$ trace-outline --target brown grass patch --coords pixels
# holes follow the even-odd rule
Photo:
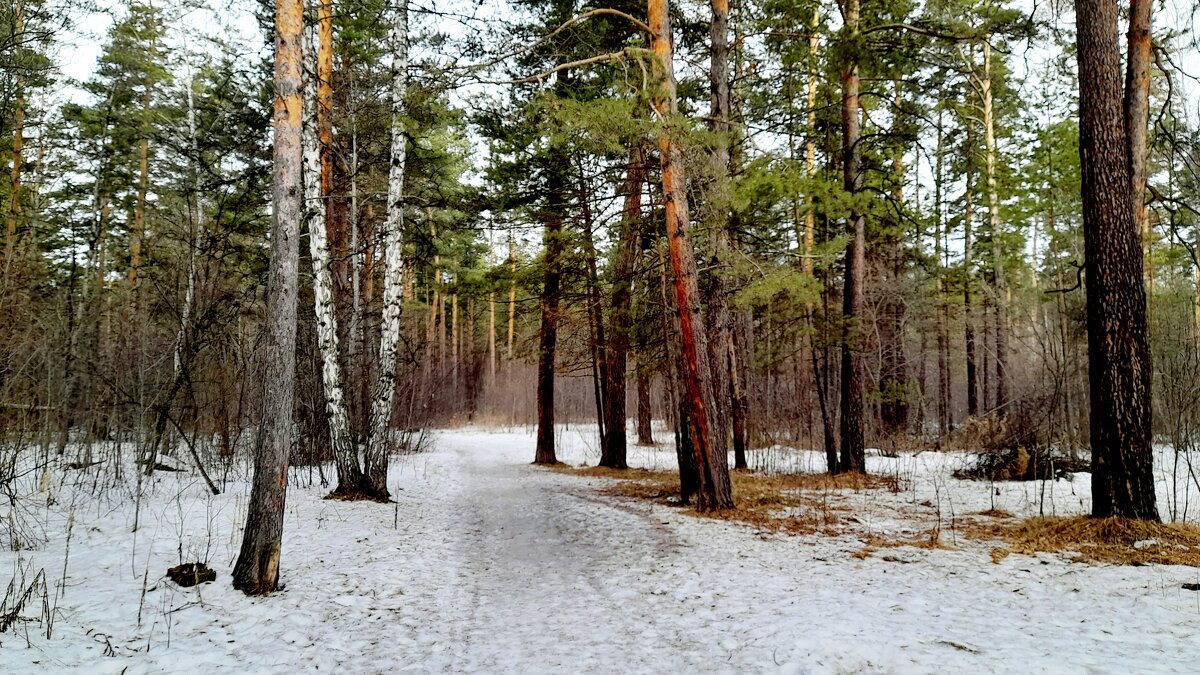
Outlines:
[[[1036,552],[1073,553],[1081,560],[1122,564],[1170,564],[1200,567],[1200,526],[1183,523],[1165,523],[1117,518],[1075,517],[1037,517],[1015,522],[977,523],[966,528],[969,536],[982,539],[999,539],[1009,545],[1013,552],[1030,555]]]
[[[900,491],[896,477],[859,474],[787,474],[771,475],[753,472],[731,472],[731,487],[736,508],[702,513],[689,508],[685,512],[694,516],[742,522],[764,531],[798,534],[834,531],[832,527],[841,521],[837,512],[846,511],[849,507],[831,502],[828,498],[834,491],[886,489],[893,492]],[[550,469],[575,475],[620,479],[600,491],[606,495],[668,503],[667,499],[678,494],[678,476],[675,472],[638,469],[615,470],[598,467],[577,468],[561,465]]]
[[[907,546],[922,549],[954,550],[953,546],[941,542],[941,528],[935,527],[909,537],[890,537],[877,534],[867,535],[863,540],[863,549],[850,553],[852,557],[859,559],[867,558],[883,549],[896,548]],[[885,561],[898,562],[910,562],[891,555],[885,555],[880,558]]]
[[[941,528],[936,527],[907,537],[887,537],[875,534],[869,535],[864,539],[864,548],[869,549],[894,548],[907,546],[924,549],[932,549],[953,550],[953,547],[941,541]]]
[[[557,472],[589,477],[613,478],[627,480],[662,481],[674,480],[677,485],[677,474],[668,471],[633,468],[625,469],[613,469],[599,466],[577,467],[562,463],[546,467]]]

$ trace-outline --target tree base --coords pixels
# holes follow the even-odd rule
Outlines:
[[[327,500],[350,501],[369,501],[379,503],[390,503],[390,494],[386,489],[382,490],[375,490],[365,486],[359,487],[347,487],[339,484],[332,492],[325,496]]]

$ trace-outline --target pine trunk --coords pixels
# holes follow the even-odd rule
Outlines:
[[[304,12],[302,0],[275,0],[275,59],[273,220],[271,238],[271,255],[266,312],[267,329],[263,360],[263,416],[256,444],[253,480],[242,544],[232,575],[234,587],[250,595],[272,593],[278,585],[284,511],[293,425],[292,419],[295,373],[299,227],[303,214],[301,165],[302,107],[302,39]]]
[[[939,447],[942,438],[948,435],[950,426],[951,384],[949,365],[949,337],[947,333],[948,311],[943,280],[944,250],[943,238],[945,229],[943,204],[944,200],[944,135],[942,110],[939,108],[937,119],[937,131],[935,167],[935,260],[936,334],[938,369],[938,384],[937,415],[939,434]]]
[[[680,361],[684,369],[683,394],[688,404],[689,424],[699,480],[696,509],[702,512],[733,507],[728,468],[728,459],[724,441],[713,423],[716,403],[697,279],[698,275],[688,231],[690,220],[682,151],[669,132],[664,128],[659,134],[659,147],[668,248],[674,275],[675,298],[679,308],[680,322]],[[660,85],[653,95],[652,102],[661,124],[670,124],[677,111],[672,59],[671,33],[667,0],[648,0],[648,15],[652,36],[652,48],[658,59]]]
[[[638,445],[649,446],[654,444],[652,429],[651,378],[643,364],[638,364],[636,374],[637,406],[637,425]]]
[[[1152,0],[1130,0],[1127,63],[1123,108],[1129,150],[1135,217],[1142,240],[1145,282],[1147,289],[1153,290],[1153,269],[1149,251],[1151,241],[1150,214],[1146,204],[1147,175],[1147,140],[1149,124],[1149,93],[1152,58],[1151,18],[1153,5]]]
[[[981,92],[985,145],[985,175],[988,197],[989,228],[992,240],[992,254],[994,289],[995,371],[996,412],[999,417],[1006,416],[1009,397],[1008,374],[1008,345],[1009,323],[1007,303],[1007,290],[1003,250],[1003,230],[1000,216],[996,172],[996,158],[997,152],[991,74],[991,44],[986,39],[983,44],[983,73],[978,84]]]
[[[509,287],[507,310],[506,353],[506,360],[511,363],[514,356],[514,342],[516,307],[516,285],[515,276],[517,267],[516,260],[516,247],[515,240],[510,231],[509,244],[509,258],[510,274],[514,275]]]
[[[606,414],[606,441],[602,450],[600,465],[615,468],[627,468],[626,407],[626,375],[632,322],[630,312],[634,269],[639,251],[642,196],[645,179],[645,159],[639,146],[631,151],[624,188],[624,201],[613,274],[612,313],[607,345]],[[641,411],[639,406],[639,423],[641,418]],[[641,430],[639,424],[639,443]]]
[[[1116,41],[1119,12],[1116,0],[1076,0],[1084,242],[1087,264],[1086,284],[1092,463],[1092,515],[1099,517],[1117,516],[1158,520],[1153,473],[1151,385],[1152,367],[1147,335],[1146,300],[1130,158],[1131,146],[1123,111],[1120,45]]]
[[[863,407],[863,380],[861,358],[861,313],[864,300],[863,284],[865,269],[865,218],[861,213],[851,212],[848,221],[849,242],[846,249],[843,297],[843,321],[841,351],[840,470],[846,472],[865,472],[865,449]],[[851,51],[846,54],[841,74],[843,89],[842,108],[844,190],[856,195],[861,187],[861,128],[859,95],[860,83],[859,66],[856,55]],[[858,36],[860,21],[858,0],[847,0],[844,9],[845,28],[853,39]]]
[[[668,399],[668,409],[673,423],[680,488],[680,504],[689,504],[697,492],[700,482],[690,423],[692,417],[688,400],[683,390],[686,375],[680,349],[680,315],[667,271],[668,267],[666,247],[659,247],[660,289],[664,310],[663,330],[667,362],[666,367]]]
[[[9,201],[6,217],[5,260],[6,268],[12,265],[15,251],[21,207],[20,195],[22,182],[25,102],[24,97],[24,77],[18,73],[15,79],[15,93],[13,103],[13,121],[12,162]],[[13,7],[13,35],[20,35],[24,32],[23,11],[23,0],[15,0]]]
[[[974,124],[969,117],[963,121],[966,126],[966,160],[963,220],[964,236],[964,253],[963,262],[964,270],[963,293],[964,307],[963,311],[966,365],[967,405],[969,418],[979,414],[979,395],[975,317],[972,294],[973,280],[973,214],[974,145],[975,143]]]
[[[543,287],[541,297],[541,323],[539,335],[537,382],[537,408],[538,424],[534,464],[556,464],[555,429],[555,368],[560,297],[561,272],[560,267],[564,249],[563,217],[566,185],[562,172],[567,163],[561,151],[557,151],[548,174],[549,209],[546,215],[544,229],[545,249]]]

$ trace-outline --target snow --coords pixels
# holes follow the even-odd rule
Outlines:
[[[397,458],[391,477],[394,506],[326,501],[310,469],[294,469],[285,524],[281,593],[250,599],[229,587],[248,490],[244,475],[233,474],[223,495],[211,496],[197,475],[159,472],[141,500],[139,532],[132,534],[135,480],[95,490],[92,475],[63,471],[54,482],[52,505],[31,485],[25,516],[43,529],[48,543],[36,550],[0,551],[0,573],[45,569],[55,618],[49,640],[44,625],[28,620],[0,636],[0,672],[259,672],[652,672],[919,673],[932,672],[1194,672],[1200,651],[1200,593],[1181,589],[1183,583],[1200,581],[1200,571],[1184,567],[1088,565],[1045,554],[989,559],[990,544],[957,538],[954,519],[992,506],[1017,513],[1075,513],[1087,508],[1087,481],[988,485],[954,480],[949,474],[965,457],[933,452],[869,457],[871,470],[899,477],[903,489],[830,492],[857,515],[839,535],[787,536],[723,521],[695,518],[670,507],[600,495],[606,481],[532,467],[532,430],[467,428],[438,432],[432,452]],[[866,535],[918,533],[939,522],[951,550],[897,547],[856,559]],[[218,570],[217,582],[182,590],[164,578],[166,567],[199,558]],[[593,463],[598,455],[592,430],[564,426],[559,433],[562,460]],[[751,456],[768,468],[820,467],[820,455],[777,448]],[[673,468],[672,448],[632,448],[631,465]]]

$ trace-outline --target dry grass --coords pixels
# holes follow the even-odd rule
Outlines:
[[[736,508],[702,513],[689,508],[685,512],[694,516],[742,522],[764,531],[800,534],[823,532],[834,533],[833,526],[842,521],[838,513],[848,510],[847,506],[832,503],[828,496],[834,492],[884,489],[894,492],[900,490],[896,477],[856,474],[797,474],[775,475],[740,471],[731,473],[731,487]],[[597,467],[576,468],[560,465],[551,468],[556,471],[577,475],[621,479],[601,490],[605,495],[667,503],[668,498],[678,494],[678,476],[675,472],[638,469],[616,470]]]
[[[645,481],[674,481],[677,486],[677,478],[674,472],[633,468],[625,469],[613,469],[599,466],[583,467],[575,467],[564,463],[560,463],[547,467],[554,471],[578,476],[612,478]]]
[[[1172,524],[1117,518],[1076,517],[1036,517],[1020,521],[977,523],[967,528],[967,535],[980,539],[998,539],[1006,543],[1013,552],[1030,555],[1036,552],[1073,554],[1078,560],[1124,564],[1172,564],[1200,567],[1200,527],[1191,524],[1177,523]],[[992,558],[997,562],[1007,555],[998,552],[1006,549],[993,549]]]
[[[941,537],[942,528],[934,527],[908,537],[888,537],[876,534],[871,534],[864,538],[864,550],[877,550],[883,548],[894,548],[908,546],[925,549],[932,549],[953,550],[954,547],[942,542]]]

